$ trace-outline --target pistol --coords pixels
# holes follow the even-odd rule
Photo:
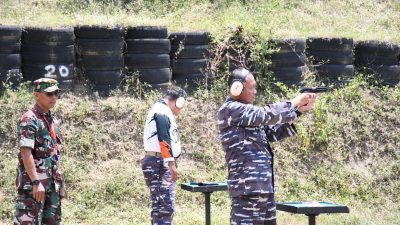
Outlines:
[[[327,92],[328,90],[328,88],[326,87],[305,87],[301,89],[300,92],[301,93],[318,93]]]
[[[190,182],[190,185],[206,186],[218,186],[218,183],[206,182]]]

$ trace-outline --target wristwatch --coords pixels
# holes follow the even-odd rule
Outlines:
[[[40,180],[37,179],[32,181],[32,185],[35,185],[36,186],[40,184]]]
[[[287,102],[290,113],[295,113],[297,110],[297,106],[295,106],[292,104],[293,103],[289,101]]]

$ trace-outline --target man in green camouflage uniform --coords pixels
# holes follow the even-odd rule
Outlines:
[[[58,98],[58,82],[53,79],[42,78],[34,81],[34,96],[36,100],[35,106],[24,114],[18,123],[19,147],[17,174],[16,181],[17,190],[16,209],[14,221],[15,225],[20,225],[59,224],[61,220],[61,198],[66,197],[62,177],[60,166],[60,157],[62,140],[59,120],[51,114],[50,109],[54,107]]]

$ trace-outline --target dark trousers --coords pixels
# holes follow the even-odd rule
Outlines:
[[[268,194],[252,195],[244,195],[236,197],[231,197],[231,225],[276,225],[276,206],[274,198],[274,193],[266,193]]]
[[[37,201],[33,198],[32,191],[19,191],[17,196],[15,217],[14,220],[14,225],[56,225],[60,224],[61,218],[61,206],[60,197],[59,193],[55,191],[54,183],[52,183],[48,189],[45,194],[45,201],[41,203]]]
[[[155,225],[168,225],[172,224],[173,215],[175,206],[176,183],[171,180],[171,176],[168,164],[169,163],[164,161],[161,157],[149,156],[145,156],[142,162],[142,169],[146,183],[146,184],[150,189],[150,194],[152,206],[151,216],[152,224]]]

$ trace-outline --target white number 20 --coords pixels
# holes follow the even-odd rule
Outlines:
[[[53,65],[48,65],[44,68],[47,72],[44,76],[48,78],[57,78],[57,76],[58,75],[54,74],[56,72],[57,66]],[[63,65],[59,65],[58,68],[58,73],[59,73],[61,77],[67,77],[69,74],[69,70],[67,66]]]

